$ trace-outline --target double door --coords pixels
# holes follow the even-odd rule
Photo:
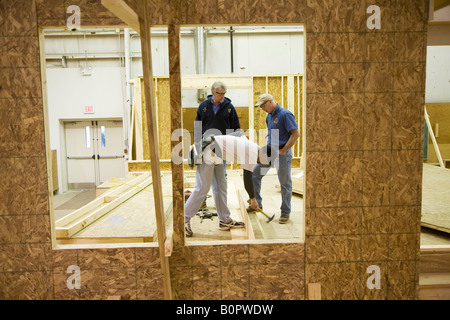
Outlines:
[[[117,177],[124,178],[126,173],[124,151],[123,125],[121,120],[90,120],[88,121],[70,121],[64,123],[66,143],[67,168],[68,184],[70,189],[76,189],[93,188],[106,181],[111,178]]]

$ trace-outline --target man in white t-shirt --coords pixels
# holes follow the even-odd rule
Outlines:
[[[185,205],[185,224],[186,236],[191,237],[193,234],[190,224],[190,220],[199,210],[211,186],[214,172],[214,165],[223,163],[223,160],[238,163],[244,170],[244,185],[250,199],[250,206],[254,209],[258,209],[258,204],[255,198],[254,194],[252,178],[252,173],[254,166],[258,163],[268,163],[267,157],[262,150],[257,144],[250,141],[240,131],[227,135],[222,135],[212,136],[205,138],[201,141],[201,145],[194,146],[192,153],[197,147],[197,159],[190,159],[197,165],[196,172],[196,181],[194,191],[189,197]],[[229,215],[218,211],[220,230],[228,230],[232,228],[242,228],[246,225],[242,222],[232,220]],[[216,191],[213,187],[213,196]]]

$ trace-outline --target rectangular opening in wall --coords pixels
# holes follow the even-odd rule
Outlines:
[[[139,34],[130,29],[94,29],[74,32],[52,30],[44,32],[42,37],[46,67],[48,106],[49,148],[57,150],[54,185],[59,187],[54,192],[52,213],[55,225],[55,240],[60,245],[68,244],[131,243],[156,244],[157,235],[148,144],[147,119],[143,86],[141,50]],[[187,239],[189,243],[239,240],[302,241],[304,220],[302,155],[303,151],[304,68],[305,39],[303,26],[224,26],[182,27],[180,34],[183,126],[184,130],[183,141],[185,169],[185,191],[193,191],[195,187],[195,169],[188,166],[187,156],[194,140],[194,126],[198,105],[212,96],[211,86],[217,79],[226,84],[226,96],[233,104],[243,132],[247,139],[261,147],[267,144],[266,113],[260,108],[253,107],[261,94],[268,93],[274,97],[274,101],[292,114],[301,136],[292,147],[291,175],[292,191],[290,220],[285,224],[279,224],[282,202],[281,187],[275,167],[270,168],[262,180],[262,212],[246,213],[248,195],[244,185],[242,164],[232,160],[227,161],[227,203],[232,219],[246,223],[246,228],[228,231],[220,230],[217,208],[211,188],[205,198],[205,205],[191,219],[194,236]],[[172,229],[172,193],[171,162],[170,99],[167,28],[151,28],[152,54],[160,164],[166,228]],[[86,160],[92,163],[93,188],[72,195],[70,176],[79,178],[84,175],[71,173],[72,163],[83,161],[68,153],[71,133],[67,131],[69,126],[81,126],[84,148],[89,150]],[[67,98],[74,94],[79,98],[87,95],[76,91],[77,82],[86,83],[98,76],[102,77],[103,85],[90,101],[80,101],[77,106],[60,105],[56,93]],[[125,162],[125,169],[119,173],[99,165],[101,161],[110,164],[119,160]],[[113,144],[119,142],[117,150],[108,154],[101,154]],[[76,200],[82,200],[82,193],[90,195],[75,206]],[[110,95],[114,96],[115,106],[111,108]],[[99,49],[109,52],[100,55]],[[86,84],[83,90],[90,90]]]
[[[155,221],[135,214],[140,211],[133,202],[137,200],[140,207],[153,207],[152,181],[150,172],[129,172],[128,167],[128,154],[130,134],[130,116],[132,112],[132,90],[131,79],[138,75],[133,73],[142,70],[140,58],[140,45],[136,51],[136,32],[121,28],[94,28],[70,31],[66,29],[40,29],[41,63],[45,97],[44,105],[46,117],[46,139],[51,161],[48,171],[52,173],[51,211],[52,227],[52,241],[55,246],[139,243],[151,243],[155,241],[156,230]],[[168,200],[165,207],[171,207]]]
[[[253,107],[260,96],[266,93],[273,95],[275,108],[278,105],[291,115],[297,126],[300,137],[290,149],[293,159],[287,161],[291,166],[291,171],[287,174],[291,180],[292,192],[283,191],[290,181],[281,175],[282,184],[277,175],[279,158],[266,171],[258,191],[260,211],[247,212],[249,196],[244,179],[245,163],[241,164],[236,154],[226,160],[226,172],[222,176],[216,165],[213,175],[216,180],[224,179],[226,200],[214,195],[212,187],[208,188],[204,201],[196,200],[188,200],[185,209],[193,235],[185,238],[188,244],[203,242],[252,240],[291,241],[302,241],[304,220],[303,209],[303,168],[301,164],[303,145],[304,63],[305,44],[304,27],[299,25],[259,26],[209,26],[182,27],[180,34],[181,68],[181,83],[183,110],[183,127],[188,134],[191,145],[184,153],[186,162],[195,141],[199,140],[194,123],[200,127],[200,140],[206,128],[212,128],[214,119],[224,117],[222,123],[228,123],[227,129],[231,132],[236,129],[227,114],[221,115],[221,107],[231,114],[235,113],[245,138],[259,147],[267,146],[268,129],[266,122],[267,113],[263,109]],[[187,199],[206,192],[196,187],[201,179],[209,176],[211,172],[204,173],[201,165],[193,168],[185,167],[184,188]],[[224,232],[219,220],[228,218],[245,223],[245,228],[233,228]],[[282,210],[289,212],[289,220],[285,223],[279,223]],[[225,93],[223,100],[217,108],[213,108],[217,94]],[[213,84],[218,81],[225,85],[218,90],[213,89]],[[227,209],[220,209],[225,200],[227,204]],[[287,167],[282,164],[280,174]],[[217,131],[215,135],[224,135]]]

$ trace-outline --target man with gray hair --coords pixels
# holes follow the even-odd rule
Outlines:
[[[198,108],[196,118],[194,124],[194,143],[200,143],[203,138],[213,135],[226,135],[236,131],[240,131],[240,122],[236,111],[230,99],[225,96],[227,89],[226,85],[220,81],[215,81],[211,87],[211,95],[208,95],[206,100],[201,103]],[[228,208],[227,203],[226,161],[214,164],[214,167],[211,186],[214,200],[218,214],[223,217],[229,217],[231,213]],[[235,227],[242,227],[239,222],[235,224],[223,224],[221,230],[226,230]]]
[[[220,81],[215,81],[211,87],[211,95],[208,95],[206,100],[201,103],[198,108],[194,128],[194,140],[198,141],[203,137],[196,137],[196,133],[201,131],[202,136],[206,134],[207,135],[213,134],[220,135],[218,134],[226,135],[226,134],[240,129],[240,122],[235,108],[228,97],[224,97],[227,91],[226,85]]]

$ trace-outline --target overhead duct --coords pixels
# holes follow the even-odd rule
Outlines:
[[[234,31],[232,26],[231,25],[229,30],[230,36],[230,47],[231,65],[231,73],[234,73],[234,57],[233,40],[233,33]]]
[[[205,72],[204,67],[205,69],[205,55],[204,34],[204,28],[202,27],[196,27],[196,31],[195,35],[196,37],[197,59],[197,74],[204,74]],[[204,89],[198,89],[197,96],[197,101],[200,102],[206,100],[207,96],[207,91]]]

